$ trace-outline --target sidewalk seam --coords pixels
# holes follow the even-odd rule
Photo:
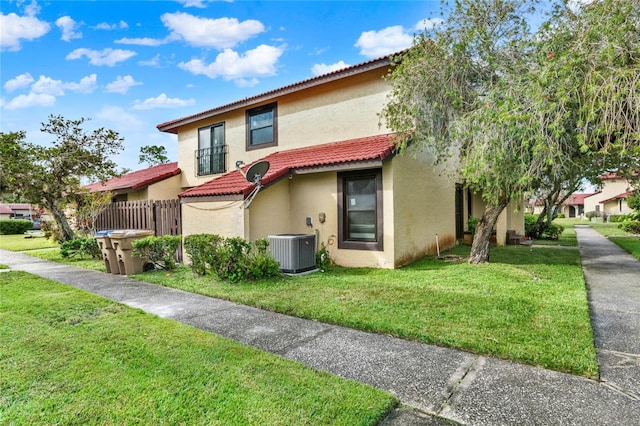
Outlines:
[[[435,414],[441,417],[443,412],[449,405],[449,403],[455,396],[465,380],[469,375],[482,357],[477,355],[473,360],[468,366],[465,370],[461,377],[456,382],[452,388],[449,394],[445,400]]]

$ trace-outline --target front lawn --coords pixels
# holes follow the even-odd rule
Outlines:
[[[4,272],[0,277],[0,423],[15,425],[42,424],[86,425],[99,424],[270,425],[376,425],[397,402],[394,397],[380,390],[352,381],[345,380],[176,322],[159,318],[74,288],[21,272]]]
[[[640,260],[640,236],[631,234],[618,228],[619,223],[589,223],[590,226],[636,258]]]
[[[430,257],[398,270],[331,268],[325,272],[274,281],[233,284],[218,282],[211,276],[197,277],[185,266],[173,273],[159,272],[139,274],[135,278],[157,284],[212,296],[291,315],[483,354],[595,378],[598,372],[585,288],[578,250],[520,247],[492,248],[491,264],[470,266],[466,261],[450,262]],[[460,246],[448,254],[468,255],[469,247]]]
[[[34,237],[26,238],[25,235],[0,235],[0,249],[3,249],[13,251],[20,251],[31,250],[60,247],[58,243],[47,239],[43,237]]]

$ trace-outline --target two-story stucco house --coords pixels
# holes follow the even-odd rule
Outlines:
[[[599,212],[603,215],[622,215],[631,213],[632,209],[627,206],[626,199],[635,191],[628,179],[615,173],[609,173],[604,175],[600,176],[601,184],[598,192],[584,199],[584,208],[585,212]]]
[[[470,195],[455,175],[455,166],[451,163],[449,170],[433,167],[430,154],[410,147],[402,155],[396,151],[390,131],[378,118],[391,87],[383,77],[390,71],[391,61],[385,57],[360,64],[158,125],[160,131],[177,134],[181,184],[185,190],[181,194],[183,235],[202,233],[236,236],[251,240],[279,234],[316,233],[319,246],[324,245],[335,262],[343,266],[393,268],[406,264],[427,254],[451,247],[462,238],[468,216],[482,214],[481,197]],[[522,206],[509,206],[499,221],[496,232],[498,244],[505,244],[507,228],[524,232]],[[262,178],[260,191],[255,192],[256,185],[243,176],[249,166],[259,161],[267,161],[270,167]],[[242,173],[236,169],[236,162],[243,162]]]

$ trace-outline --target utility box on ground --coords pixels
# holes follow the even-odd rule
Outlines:
[[[137,274],[143,272],[148,259],[134,256],[132,252],[132,242],[155,234],[154,230],[117,230],[110,233],[109,237],[117,257],[119,273],[123,275],[128,275]]]
[[[295,274],[310,271],[316,269],[316,236],[312,234],[282,234],[278,235],[272,235],[268,236],[269,244],[268,248],[273,257],[280,262],[280,268],[282,272]]]

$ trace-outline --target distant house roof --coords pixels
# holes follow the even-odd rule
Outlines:
[[[160,131],[177,134],[181,126],[211,117],[226,112],[274,99],[276,97],[313,87],[343,78],[348,76],[360,74],[371,70],[390,66],[392,61],[390,56],[385,56],[328,73],[292,84],[224,105],[192,115],[180,118],[160,124],[156,126]]]
[[[632,195],[635,192],[633,191],[627,191],[622,193],[608,199],[600,201],[599,203],[602,204],[611,201],[621,199],[625,199]]]
[[[595,194],[596,193],[576,193],[578,194],[573,194],[568,197],[563,203],[565,205],[583,205],[584,203],[584,199],[591,196]]]
[[[123,190],[137,190],[181,173],[180,169],[177,162],[162,164],[145,169],[128,173],[118,177],[109,180],[103,183],[101,182],[92,183],[83,187],[91,192],[114,191]]]
[[[393,134],[381,135],[319,145],[272,153],[261,160],[268,161],[270,165],[269,169],[261,181],[263,186],[274,182],[284,176],[294,173],[298,174],[334,170],[350,165],[356,167],[373,167],[381,165],[384,160],[394,154]],[[192,188],[181,193],[178,197],[200,197],[233,196],[244,199],[254,188],[256,184],[248,182],[238,170],[234,170],[199,186]]]
[[[9,206],[12,210],[31,210],[31,205],[27,203],[10,203]]]
[[[13,214],[13,211],[9,205],[4,204],[0,204],[0,214]]]

